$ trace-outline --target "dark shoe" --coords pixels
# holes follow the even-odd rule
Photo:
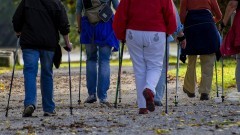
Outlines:
[[[209,94],[203,93],[201,93],[200,100],[209,100]]]
[[[162,102],[160,101],[154,101],[155,106],[163,106]]]
[[[147,109],[151,112],[153,112],[155,109],[154,100],[154,96],[151,90],[147,88],[143,91],[143,96],[145,97]]]
[[[52,111],[54,112],[44,112],[44,115],[42,116],[57,116],[57,114],[55,110]]]
[[[29,105],[26,107],[25,108],[23,112],[23,115],[21,116],[26,117],[31,117],[33,112],[34,112],[35,108],[33,105]]]
[[[146,108],[140,108],[139,110],[139,114],[148,114],[148,109]]]
[[[183,87],[183,92],[187,94],[189,98],[191,98],[195,97],[195,93],[191,93],[187,90],[184,88]]]
[[[84,103],[93,103],[97,101],[97,99],[95,95],[90,95],[85,101]]]

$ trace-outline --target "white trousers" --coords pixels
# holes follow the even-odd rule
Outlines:
[[[127,29],[126,40],[126,44],[127,44],[131,59],[133,63],[133,67],[135,76],[135,80],[137,92],[137,97],[138,107],[141,108],[146,108],[146,103],[145,99],[143,95],[143,92],[145,88],[149,88],[155,95],[155,89],[160,77],[162,69],[163,61],[165,50],[166,38],[166,34],[163,32],[143,31],[139,31]]]

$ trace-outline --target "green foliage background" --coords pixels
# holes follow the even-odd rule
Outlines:
[[[228,3],[230,1],[228,0],[217,0],[220,8],[222,12],[223,15],[223,17]],[[174,2],[178,9],[179,9],[180,5],[180,1],[182,0],[174,0]],[[230,21],[229,23],[224,30],[223,32],[225,35],[228,30],[230,26]]]
[[[71,26],[71,30],[70,37],[72,44],[73,42],[74,47],[80,46],[79,45],[79,34],[77,32],[76,25],[77,27],[76,21],[76,17],[75,13],[76,5],[77,0],[61,0],[65,6],[67,10],[69,19]],[[219,5],[223,14],[224,14],[226,6],[227,6],[228,0],[218,0]],[[174,0],[175,3],[178,8],[179,8],[180,4],[180,0]],[[17,5],[20,1],[21,0],[19,0],[13,0],[15,5],[16,7]],[[226,31],[228,29],[225,29],[225,33]]]

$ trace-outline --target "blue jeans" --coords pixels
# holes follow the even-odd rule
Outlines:
[[[53,98],[53,60],[54,52],[50,51],[38,50],[28,49],[24,49],[22,50],[23,54],[24,67],[23,71],[24,75],[25,95],[24,106],[33,105],[36,107],[37,103],[37,91],[36,80],[38,69],[38,62],[40,58],[41,67],[40,84],[41,88],[42,100],[43,111],[46,112],[52,112],[55,108],[55,104]]]
[[[96,45],[92,44],[88,44],[86,45],[87,61],[86,71],[87,84],[88,94],[91,95],[95,95],[97,91],[97,95],[101,102],[102,101],[107,99],[107,90],[109,89],[110,83],[110,63],[111,47],[109,46],[102,46],[100,47]]]
[[[156,89],[156,93],[154,97],[154,101],[158,101],[157,102],[162,101],[162,99],[163,99],[166,86],[166,64],[169,62],[166,62],[166,53],[165,53],[163,61],[163,64],[160,78],[157,85],[155,91]],[[169,45],[167,45],[167,57],[169,54]]]

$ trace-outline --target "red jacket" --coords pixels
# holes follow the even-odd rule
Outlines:
[[[232,26],[226,35],[220,48],[221,53],[223,56],[227,56],[234,55],[240,53],[240,10],[237,10]]]
[[[116,37],[120,40],[125,40],[126,29],[130,29],[144,31],[151,31],[166,32],[167,34],[171,34],[175,32],[177,27],[176,18],[176,16],[172,0],[121,0],[114,17],[113,24],[113,29],[116,35]]]

